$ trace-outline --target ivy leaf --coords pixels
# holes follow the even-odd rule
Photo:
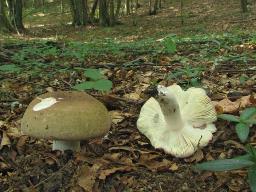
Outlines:
[[[243,123],[238,123],[235,128],[236,128],[236,132],[238,136],[241,141],[241,142],[245,142],[247,140],[249,133],[250,130],[248,125]]]
[[[84,73],[85,76],[93,80],[97,80],[105,78],[105,76],[99,72],[101,71],[97,69],[86,69]]]
[[[219,117],[217,118],[220,118],[224,120],[226,120],[232,122],[240,122],[240,119],[236,116],[228,114],[222,114],[217,116]]]
[[[199,164],[196,165],[195,168],[200,170],[217,171],[225,171],[239,169],[252,166],[253,164],[254,166],[254,162],[250,161],[246,159],[225,159],[221,160],[215,160],[206,162]]]
[[[101,80],[95,81],[94,86],[93,88],[100,91],[109,91],[112,87],[112,82],[109,80],[103,79],[99,79]]]

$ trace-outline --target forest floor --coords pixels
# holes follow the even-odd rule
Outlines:
[[[141,107],[146,100],[153,95],[152,90],[157,83],[168,85],[177,83],[184,88],[195,86],[203,87],[218,107],[219,113],[228,113],[236,115],[246,107],[256,105],[255,91],[256,49],[255,18],[254,14],[245,16],[241,14],[235,4],[224,6],[207,2],[203,9],[193,3],[193,9],[186,7],[185,24],[181,25],[177,4],[171,4],[155,16],[147,16],[144,9],[135,16],[128,16],[121,20],[123,24],[112,28],[101,28],[94,26],[83,28],[74,28],[65,25],[69,17],[56,17],[57,21],[64,21],[62,25],[54,26],[49,18],[34,17],[25,21],[29,30],[24,36],[4,36],[0,48],[0,167],[0,191],[102,191],[106,192],[133,191],[157,192],[178,191],[250,191],[245,170],[222,172],[197,171],[193,167],[196,163],[214,159],[231,158],[245,153],[245,145],[239,141],[233,123],[218,119],[216,123],[217,130],[210,144],[189,158],[179,159],[153,148],[146,137],[137,130],[136,123]],[[51,140],[39,139],[23,135],[20,131],[20,121],[30,101],[37,96],[48,91],[57,90],[72,90],[77,83],[89,80],[84,75],[84,70],[90,68],[100,69],[113,84],[111,91],[103,94],[93,90],[87,92],[103,102],[112,114],[112,126],[108,136],[81,143],[81,153],[51,151]],[[256,146],[256,129],[251,129],[247,143]],[[166,36],[177,46],[169,47],[157,40]],[[219,14],[214,14],[217,9]],[[230,102],[224,99],[229,98]]]

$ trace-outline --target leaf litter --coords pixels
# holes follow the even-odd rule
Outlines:
[[[223,173],[198,172],[192,169],[192,164],[201,161],[236,156],[244,153],[244,148],[240,145],[232,125],[221,121],[216,122],[218,130],[209,146],[199,151],[189,158],[183,159],[178,159],[166,154],[162,150],[153,148],[146,137],[140,134],[136,128],[136,122],[140,108],[145,101],[155,93],[152,88],[157,83],[168,85],[176,83],[176,79],[166,79],[165,74],[170,73],[181,66],[182,64],[165,55],[160,55],[157,59],[150,55],[146,55],[140,60],[136,54],[124,59],[111,56],[103,58],[93,58],[93,62],[103,64],[111,60],[117,63],[125,63],[126,65],[115,64],[112,70],[105,70],[105,74],[113,83],[114,87],[110,93],[103,95],[95,91],[88,92],[103,102],[111,112],[113,121],[111,131],[102,139],[96,139],[82,145],[82,152],[77,154],[67,151],[63,154],[57,151],[51,151],[51,141],[34,139],[23,135],[19,132],[19,122],[29,102],[37,95],[47,91],[52,91],[57,89],[68,90],[82,77],[79,71],[67,71],[54,73],[43,76],[29,77],[22,73],[17,78],[11,75],[4,74],[5,78],[1,86],[0,151],[0,191],[12,191],[26,188],[37,191],[72,190],[79,191],[123,191],[127,190],[138,191],[203,191],[207,190],[211,191],[222,190],[245,191],[249,190],[243,171]],[[237,84],[240,74],[232,71],[224,85],[218,79],[223,78],[221,67],[217,66],[219,70],[205,71],[199,75],[202,80],[202,85],[208,92],[211,98],[219,98],[214,101],[218,113],[237,113],[245,107],[255,106],[254,84]],[[229,97],[228,93],[237,90],[250,94],[234,98]],[[185,87],[190,84],[190,77],[183,74],[181,83]],[[181,52],[180,55],[192,57],[192,53]],[[199,64],[191,58],[190,62],[192,67]],[[81,63],[81,67],[90,67],[90,61],[86,66]],[[206,62],[205,67],[212,64]],[[139,60],[139,65],[133,65]],[[255,136],[255,129],[251,134]],[[20,49],[17,45],[14,49]]]

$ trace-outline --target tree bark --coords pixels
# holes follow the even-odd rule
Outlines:
[[[115,14],[115,20],[117,21],[120,14],[121,4],[121,0],[117,0],[117,2]]]
[[[110,26],[114,26],[115,24],[115,20],[114,5],[114,0],[109,0],[109,16],[110,20],[109,18]]]
[[[126,0],[126,14],[129,15],[131,13],[130,8],[130,0]]]
[[[247,9],[248,1],[246,0],[240,0],[242,12],[244,13],[248,12],[248,7]]]
[[[91,12],[90,17],[91,20],[94,20],[95,16],[95,14],[98,4],[98,0],[94,0]]]
[[[8,0],[7,3],[8,1],[9,12],[9,16],[11,23],[12,27],[13,25],[14,27],[17,31],[18,32],[20,32],[24,30],[24,27],[22,19],[22,13],[23,5],[22,0]]]
[[[71,11],[73,19],[73,25],[78,26],[85,26],[88,22],[87,4],[87,0],[70,0]]]
[[[0,0],[0,31],[7,32],[13,32],[14,30],[9,21],[5,13],[5,4],[4,0]]]
[[[109,15],[108,11],[107,0],[99,0],[99,13],[100,25],[103,26],[109,26]]]

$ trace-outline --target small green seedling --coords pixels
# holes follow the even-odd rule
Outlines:
[[[81,83],[74,86],[73,85],[73,89],[79,90],[82,91],[94,89],[94,90],[103,91],[109,91],[112,87],[112,82],[105,77],[100,71],[101,70],[95,69],[86,69],[84,73],[84,75],[90,80]]]
[[[245,142],[247,139],[249,134],[250,128],[252,125],[256,124],[256,107],[246,108],[241,114],[240,117],[228,114],[222,114],[218,116],[220,118],[228,121],[237,123],[235,127],[236,131],[237,134],[241,142]]]
[[[256,192],[256,148],[255,148],[250,145],[249,144],[246,148],[247,152],[248,153],[242,156],[238,156],[232,159],[228,159],[216,160],[210,161],[195,165],[195,168],[199,170],[216,171],[228,171],[238,169],[247,168],[248,174],[248,181],[252,192]]]

